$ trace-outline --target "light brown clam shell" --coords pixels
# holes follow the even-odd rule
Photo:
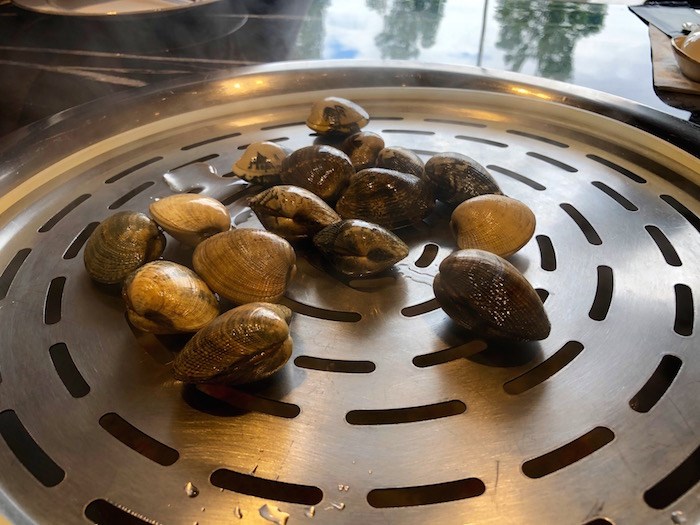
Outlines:
[[[503,195],[482,195],[463,202],[455,208],[451,217],[450,226],[460,249],[467,249],[471,248],[486,250],[502,257],[508,257],[522,248],[532,237],[535,231],[536,221],[535,215],[529,207],[520,201]]]
[[[143,213],[128,211],[118,212],[102,221],[92,233],[86,243],[84,253],[84,264],[88,273],[93,280],[105,284],[114,284],[122,282],[131,272],[145,263],[156,259],[163,253],[166,242],[165,237],[155,222]]]
[[[355,219],[351,219],[336,223],[325,228],[315,235],[313,243],[333,265],[340,272],[350,276],[362,277],[376,274],[389,268],[407,256],[409,252],[408,247],[402,240],[392,233],[378,225]]]
[[[416,176],[420,178],[424,178],[424,163],[420,157],[415,153],[408,149],[400,147],[386,147],[377,154],[376,167],[390,169],[404,173],[408,173]]]
[[[435,200],[431,189],[427,183],[416,176],[382,168],[368,168],[357,173],[351,177],[350,184],[337,203],[336,209],[342,218],[347,219],[355,218],[374,223],[391,230],[417,223],[431,213],[434,208]]]
[[[196,272],[214,292],[237,304],[253,302],[277,302],[284,293],[295,272],[296,257],[293,249],[289,242],[277,235],[266,231],[249,229],[235,229],[210,237],[198,245],[193,254],[193,265]]]
[[[249,205],[265,228],[270,231],[290,240],[300,239],[314,234],[329,225],[341,221],[340,216],[328,204],[315,194],[305,189],[296,186],[282,185],[269,188],[250,199]]]
[[[280,172],[283,160],[290,154],[290,150],[274,142],[266,141],[252,143],[248,146],[241,157],[232,165],[232,171],[235,175],[244,180],[251,183],[265,186],[269,186],[281,183]]]
[[[486,168],[470,157],[459,153],[450,152],[433,155],[425,164],[425,178],[434,185],[436,198],[443,202],[456,205],[468,199],[485,194],[502,194],[500,188]]]
[[[340,146],[341,150],[348,155],[353,166],[356,171],[375,166],[378,154],[385,146],[383,138],[379,135],[375,133],[366,131],[361,131],[347,137]]]
[[[149,211],[152,217],[162,229],[183,244],[193,247],[203,240],[217,233],[229,230],[231,226],[231,217],[226,207],[219,201],[210,197],[187,193],[169,195],[150,204]]]
[[[176,379],[190,383],[210,383],[245,384],[260,380],[270,376],[283,367],[292,354],[292,340],[289,334],[288,324],[291,318],[291,311],[284,306],[264,303],[249,303],[225,312],[195,334],[176,357],[173,363],[173,373]]]
[[[355,172],[353,165],[347,155],[338,149],[327,145],[311,145],[296,150],[283,161],[280,176],[283,183],[304,188],[314,193],[327,202],[334,202],[347,185],[350,178]]]
[[[327,97],[313,104],[306,122],[307,126],[320,134],[349,134],[357,132],[369,122],[369,115],[363,108],[354,102],[340,97]]]
[[[520,272],[506,260],[494,254],[481,250],[459,250],[444,259],[434,280],[433,287],[438,302],[447,315],[460,325],[481,337],[524,341],[545,339],[549,335],[551,326],[541,300],[534,289]]]
[[[154,261],[144,265],[129,275],[123,283],[122,294],[126,304],[128,319],[136,328],[150,333],[163,334],[196,332],[219,315],[218,301],[202,279],[187,267],[168,261]]]

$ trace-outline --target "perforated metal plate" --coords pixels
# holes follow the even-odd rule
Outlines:
[[[620,524],[699,522],[700,367],[697,314],[700,245],[698,187],[698,128],[618,99],[568,86],[486,71],[397,64],[321,63],[271,66],[110,99],[18,133],[5,144],[1,167],[0,251],[0,512],[15,523],[269,523],[258,511],[265,503],[290,514],[289,523]],[[421,226],[397,232],[411,247],[410,256],[379,278],[353,281],[338,279],[308,247],[298,246],[298,273],[284,300],[295,312],[291,327],[295,345],[292,360],[272,380],[243,389],[193,389],[171,379],[168,363],[183,338],[137,335],[128,327],[118,293],[93,285],[83,270],[82,245],[97,223],[118,210],[146,210],[152,200],[172,193],[162,174],[173,173],[170,183],[220,198],[228,205],[236,227],[260,227],[245,201],[255,190],[230,175],[230,167],[250,141],[275,140],[294,150],[317,140],[303,123],[312,101],[330,93],[351,98],[365,107],[373,118],[367,129],[380,133],[388,144],[412,148],[425,159],[437,151],[461,151],[489,168],[505,193],[527,203],[537,215],[536,237],[511,259],[543,297],[552,325],[551,336],[536,344],[494,344],[476,340],[455,327],[434,302],[431,285],[439,262],[456,247],[447,229],[448,211],[441,208]],[[188,263],[191,254],[171,239],[164,257]],[[209,177],[200,162],[214,166],[223,177]],[[199,495],[184,489],[191,481]]]

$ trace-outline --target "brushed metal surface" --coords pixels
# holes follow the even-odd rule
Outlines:
[[[696,451],[700,440],[700,360],[698,354],[699,161],[697,128],[618,99],[567,86],[481,70],[380,64],[320,64],[252,68],[221,77],[114,98],[18,133],[2,147],[0,215],[0,321],[0,513],[15,523],[88,523],[106,501],[146,523],[271,523],[258,512],[265,503],[290,514],[289,523],[532,523],[583,524],[696,523],[700,521],[697,452],[686,468],[688,486],[670,503],[667,489],[648,492]],[[226,202],[237,227],[261,227],[246,208],[247,184],[227,175],[248,142],[273,139],[294,150],[316,140],[303,123],[312,101],[329,93],[354,99],[373,117],[367,129],[381,134],[388,144],[412,148],[426,160],[433,152],[459,151],[489,167],[505,193],[527,203],[538,217],[535,237],[511,260],[543,296],[553,331],[545,341],[529,344],[486,344],[458,330],[432,301],[432,280],[440,260],[456,248],[447,227],[449,212],[441,208],[421,226],[397,232],[411,247],[410,256],[380,279],[350,281],[337,278],[305,246],[298,247],[299,271],[284,301],[296,311],[290,328],[295,342],[293,358],[273,380],[244,389],[208,393],[227,398],[240,409],[171,379],[167,363],[180,340],[135,334],[128,327],[119,295],[92,284],[82,268],[81,232],[118,210],[146,210],[151,200],[191,186]],[[165,257],[187,263],[191,254],[170,238]],[[117,438],[130,424],[137,429],[131,448]],[[35,454],[37,445],[49,459],[47,467]],[[200,162],[206,162],[224,176],[215,177]]]

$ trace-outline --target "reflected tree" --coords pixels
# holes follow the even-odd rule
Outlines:
[[[325,17],[326,11],[332,0],[314,0],[310,5],[305,17],[305,20],[298,33],[296,44],[293,50],[290,54],[290,59],[319,59],[323,58],[323,52],[325,37]]]
[[[421,48],[429,48],[435,44],[438,28],[444,12],[444,0],[365,0],[368,8],[383,15],[383,30],[374,38],[382,58],[393,59],[410,59],[418,57]]]
[[[496,47],[506,51],[504,58],[506,65],[513,71],[521,71],[525,62],[531,59],[536,62],[536,74],[543,77],[566,81],[570,79],[572,68],[572,55],[577,41],[581,38],[599,32],[605,19],[607,8],[605,4],[558,3],[547,0],[498,0],[495,16],[500,25],[500,32]]]

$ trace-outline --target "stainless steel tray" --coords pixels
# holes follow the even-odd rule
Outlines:
[[[266,503],[290,514],[289,523],[622,524],[699,522],[700,347],[698,343],[699,233],[700,130],[693,125],[618,98],[559,83],[485,70],[388,62],[319,62],[279,64],[114,96],[22,130],[5,140],[0,149],[0,459],[0,513],[15,523],[169,523],[267,523],[258,510]],[[382,278],[347,282],[328,272],[312,253],[299,248],[299,272],[284,301],[296,311],[291,327],[296,346],[291,362],[272,380],[245,389],[202,392],[171,380],[167,364],[180,340],[134,334],[127,325],[119,296],[92,284],[83,270],[81,246],[96,223],[118,210],[146,210],[151,199],[172,193],[162,174],[175,173],[171,183],[223,199],[239,227],[258,227],[244,203],[253,190],[229,174],[231,165],[250,141],[274,140],[294,149],[316,140],[303,123],[312,101],[331,93],[363,104],[373,118],[368,129],[382,134],[388,144],[412,148],[426,159],[435,151],[460,151],[489,167],[505,193],[528,203],[538,220],[535,238],[511,259],[539,292],[552,322],[551,337],[537,344],[485,344],[456,329],[434,302],[430,283],[440,260],[454,249],[441,209],[422,227],[399,231],[411,248],[410,256]],[[171,240],[165,257],[187,262],[190,254]],[[214,166],[223,177],[207,176],[201,162]],[[199,489],[195,498],[185,492],[188,481]]]

